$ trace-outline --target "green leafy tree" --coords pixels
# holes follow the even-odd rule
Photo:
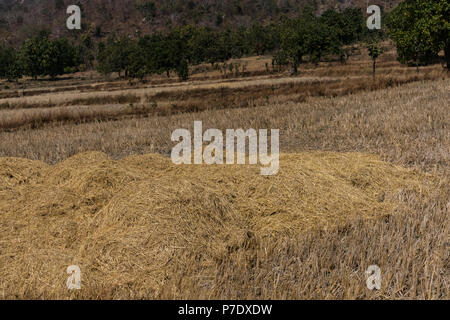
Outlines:
[[[151,73],[151,69],[149,67],[147,63],[145,49],[146,49],[145,45],[145,41],[141,39],[137,42],[132,42],[131,44],[129,60],[128,59],[129,64],[127,67],[129,77],[143,79],[146,75]]]
[[[334,29],[339,40],[341,42],[346,45],[353,43],[356,41],[360,40],[361,36],[363,33],[363,26],[365,21],[361,9],[347,8],[343,12],[339,12],[332,9],[326,11],[320,16],[320,21],[329,27]]]
[[[298,74],[298,66],[302,63],[305,52],[305,29],[302,20],[298,19],[296,20],[287,20],[281,28],[281,45],[280,49],[275,58],[277,62],[291,65],[293,74]]]
[[[43,75],[49,75],[53,80],[56,76],[72,72],[77,65],[76,50],[69,42],[66,38],[59,39],[48,41],[44,55],[41,60],[43,69]]]
[[[177,28],[170,33],[164,40],[165,46],[165,50],[163,50],[164,57],[162,58],[163,63],[163,67],[168,74],[171,71],[175,71],[178,75],[181,80],[185,80],[188,79],[188,63],[189,55],[188,44],[190,35],[186,34],[183,30]]]
[[[228,27],[221,35],[223,39],[221,40],[224,47],[225,57],[230,58],[241,58],[245,54],[249,52],[248,48],[248,44],[246,44],[246,36],[242,29],[235,30]]]
[[[12,48],[8,48],[0,47],[0,78],[7,79],[10,81],[16,80],[22,76],[22,69],[20,65],[18,53]]]
[[[75,58],[78,60],[79,64],[81,64],[84,70],[88,70],[93,68],[94,67],[95,55],[95,46],[90,35],[91,31],[87,32],[89,33],[83,34],[80,38],[80,40],[76,48],[77,52],[76,53],[77,57]]]
[[[376,40],[374,40],[366,44],[368,45],[366,46],[369,52],[369,55],[373,62],[373,77],[375,80],[376,74],[376,64],[377,60],[381,55],[383,53],[383,49],[380,42]]]
[[[252,26],[249,30],[250,42],[255,54],[260,55],[264,55],[267,49],[267,46],[270,40],[270,34],[266,33],[268,28],[264,26],[259,23],[256,23],[252,25]]]
[[[337,29],[333,27],[330,27],[323,23],[317,20],[312,20],[307,23],[305,30],[304,41],[304,52],[309,56],[311,61],[317,65],[321,60],[323,56],[331,54],[335,54],[340,56],[344,54],[341,48],[342,46],[338,36]]]
[[[31,76],[36,79],[39,76],[49,76],[53,79],[57,76],[65,73],[71,70],[78,65],[76,50],[74,46],[69,43],[67,39],[63,38],[53,40],[49,39],[49,33],[44,31],[39,33],[38,35],[25,41],[21,51],[20,62],[23,64],[24,74]]]
[[[180,79],[184,81],[188,79],[189,77],[189,70],[188,63],[186,59],[182,59],[177,66],[175,70]]]
[[[231,54],[230,53],[226,35],[221,32],[213,32],[211,35],[212,39],[208,47],[206,47],[206,53],[205,57],[207,58],[204,60],[212,65],[217,62],[223,62],[231,58]]]
[[[145,64],[147,69],[147,73],[152,74],[152,73],[159,74],[166,72],[169,77],[170,71],[174,68],[174,64],[172,61],[174,58],[172,54],[167,54],[172,50],[168,47],[168,43],[166,37],[160,34],[155,34],[151,36],[147,36],[140,40],[141,46],[143,49],[143,55],[145,58]]]
[[[298,66],[302,63],[305,56],[309,56],[309,60],[317,64],[323,56],[331,54],[343,55],[342,47],[335,28],[328,26],[320,21],[315,17],[311,16],[308,16],[293,20],[287,20],[281,27],[281,46],[274,59],[279,65],[286,62],[291,65],[293,74],[297,74],[298,70]]]
[[[440,50],[444,50],[447,65],[447,69],[450,69],[450,24],[449,20],[450,14],[450,2],[447,0],[408,0],[400,3],[391,13],[388,20],[389,34],[394,41],[397,48],[399,61],[403,63],[428,63],[432,58],[437,56]]]
[[[42,58],[44,57],[47,46],[49,33],[45,31],[41,31],[38,35],[32,38],[26,40],[22,48],[21,57],[21,61],[23,65],[25,75],[29,75],[35,79],[39,76],[45,74],[44,68],[42,64]]]
[[[127,77],[129,74],[133,50],[135,50],[135,42],[127,37],[122,37],[118,38],[114,36],[110,36],[106,41],[106,43],[100,45],[98,52],[98,71],[103,74],[109,74],[115,72],[117,72],[120,77],[123,71]]]

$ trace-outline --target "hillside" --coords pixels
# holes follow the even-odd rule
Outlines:
[[[67,6],[74,3],[80,5],[83,13],[82,26],[83,32],[89,31],[97,37],[101,38],[113,32],[130,34],[149,33],[156,31],[164,31],[177,26],[193,23],[222,29],[231,26],[247,26],[256,21],[264,22],[277,20],[284,16],[297,16],[306,5],[312,6],[317,15],[330,8],[341,9],[351,7],[367,8],[367,0],[192,0],[188,1],[180,0],[150,1],[144,0],[81,0],[77,1],[59,0],[0,0],[0,39],[5,43],[15,44],[28,37],[39,29],[44,28],[51,30],[54,36],[71,36],[65,26]],[[400,0],[374,0],[370,4],[378,4],[387,10],[393,8]]]

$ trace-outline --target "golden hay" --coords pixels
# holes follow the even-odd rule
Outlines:
[[[90,152],[77,155],[54,166],[49,166],[41,162],[10,158],[0,159],[0,284],[5,298],[103,298],[106,292],[113,298],[156,298],[169,289],[165,286],[175,275],[197,280],[200,285],[210,286],[222,262],[227,260],[229,255],[238,252],[250,269],[257,261],[258,239],[287,235],[294,238],[308,231],[335,227],[360,217],[370,219],[394,213],[400,204],[396,197],[400,192],[411,191],[426,194],[436,188],[433,177],[420,172],[395,166],[379,160],[378,156],[356,153],[330,153],[321,152],[280,155],[280,173],[267,177],[261,176],[259,166],[209,166],[205,165],[175,166],[170,160],[159,155],[132,156],[118,161],[112,161],[103,153]],[[81,266],[83,290],[77,293],[67,291],[65,283],[67,278],[66,267],[73,264]]]

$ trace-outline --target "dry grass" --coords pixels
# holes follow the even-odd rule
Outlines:
[[[433,175],[384,163],[374,156],[355,153],[308,153],[284,155],[280,160],[281,169],[277,176],[262,178],[257,167],[192,166],[174,167],[169,160],[160,156],[135,156],[116,162],[99,153],[81,154],[50,167],[42,162],[5,157],[0,161],[1,265],[3,298],[23,299],[85,298],[94,299],[147,298],[290,299],[449,299],[449,179],[448,80],[434,82],[415,83],[396,88],[338,98],[315,98],[307,103],[276,104],[260,108],[206,111],[202,113],[94,124],[72,125],[2,134],[2,152],[23,152],[28,158],[42,158],[49,162],[58,161],[84,149],[105,149],[116,157],[128,153],[151,150],[166,152],[170,149],[169,137],[172,129],[192,126],[193,119],[204,120],[204,126],[227,127],[281,128],[281,146],[288,149],[330,149],[375,152],[395,162],[432,171]],[[65,268],[71,264],[79,264],[83,272],[83,290],[70,294],[65,288]],[[378,264],[382,268],[383,290],[372,292],[365,287],[365,269],[372,264]]]
[[[280,128],[280,147],[285,152],[309,150],[323,150],[369,152],[382,155],[384,159],[408,166],[413,166],[426,170],[449,171],[449,148],[450,142],[448,110],[449,92],[449,80],[441,81],[414,83],[395,88],[351,95],[337,98],[311,98],[305,103],[286,102],[283,97],[273,99],[268,105],[255,108],[212,110],[201,112],[160,117],[80,124],[57,125],[33,130],[23,130],[0,133],[0,156],[9,156],[22,157],[53,163],[58,162],[83,151],[94,150],[105,152],[113,158],[117,158],[136,153],[156,153],[169,154],[173,145],[170,141],[171,132],[178,127],[192,129],[193,120],[202,120],[205,128],[209,127],[221,129],[232,128]]]
[[[130,115],[135,116],[143,115],[147,116],[154,113],[155,109],[151,104],[141,105],[143,104],[135,105],[131,103],[127,105],[105,105],[83,106],[71,106],[70,108],[62,107],[31,109],[26,112],[17,110],[12,110],[4,111],[0,120],[0,128],[5,130],[17,128],[28,128],[35,129],[42,126],[47,123],[51,122],[70,123],[80,123],[122,119],[126,116]]]
[[[317,69],[305,64],[298,79],[265,72],[266,57],[246,59],[249,75],[228,79],[214,70],[196,74],[188,84],[158,77],[141,84],[126,83],[122,80],[62,80],[56,83],[31,83],[16,96],[13,89],[0,92],[5,109],[0,111],[0,156],[21,158],[0,158],[0,298],[23,299],[85,298],[94,299],[148,298],[271,299],[448,299],[450,274],[449,239],[450,120],[449,115],[450,82],[439,66],[425,67],[419,72],[398,65],[389,54],[382,58],[377,82],[370,80],[370,63],[359,56],[344,66],[323,62]],[[168,155],[173,145],[169,135],[177,128],[192,129],[194,120],[202,120],[204,128],[279,128],[282,152],[279,175],[261,178],[258,166],[173,166],[168,159],[154,153]],[[69,293],[65,287],[67,265],[81,265],[83,290]],[[364,271],[374,263],[382,269],[382,290],[370,291],[366,288]]]
[[[447,209],[442,201],[449,193],[442,190],[438,178],[383,162],[374,156],[355,153],[309,153],[282,155],[279,175],[263,178],[255,166],[173,166],[169,159],[152,155],[131,157],[115,162],[100,153],[84,153],[51,167],[39,162],[17,159],[1,159],[0,170],[4,174],[1,185],[1,286],[6,298],[58,299],[71,298],[153,299],[158,298],[398,298],[448,298],[446,237],[449,225],[442,212]],[[365,288],[364,269],[375,262],[383,268],[384,288],[375,294]],[[65,286],[66,266],[78,264],[83,272],[83,289],[78,293],[69,293]],[[407,218],[401,224],[397,219],[417,201],[423,216],[418,219]],[[432,208],[421,208],[424,199],[437,201]]]
[[[288,72],[284,71],[280,73],[271,69],[271,59],[267,57],[251,57],[227,62],[246,67],[246,72],[225,75],[208,65],[195,66],[190,81],[181,83],[159,76],[153,77],[141,82],[117,79],[107,81],[92,73],[58,81],[41,81],[37,83],[25,79],[19,84],[10,84],[14,87],[0,92],[0,129],[9,130],[24,127],[38,128],[52,122],[71,122],[75,124],[95,121],[117,120],[134,116],[142,117],[165,116],[179,113],[196,112],[213,109],[255,107],[283,101],[304,102],[310,97],[320,96],[333,97],[359,92],[377,90],[416,81],[444,79],[449,77],[439,65],[422,67],[420,71],[400,65],[395,59],[395,51],[390,43],[385,43],[385,52],[378,64],[378,76],[375,82],[371,76],[371,63],[365,49],[356,48],[359,53],[351,57],[345,65],[334,62],[323,62],[317,67],[310,64],[301,65],[299,77],[290,77]],[[128,108],[131,104],[138,107]],[[58,110],[47,110],[51,108]]]
[[[40,103],[36,104],[25,102],[13,103],[5,102],[2,104],[0,104],[0,109],[9,109],[7,110],[16,109],[46,108],[61,106],[93,105],[114,104],[114,103],[119,104],[136,103],[140,101],[141,99],[135,95],[127,94],[123,94],[118,96],[96,96],[85,98],[77,98],[62,104],[55,103],[50,100],[46,103]]]
[[[299,78],[262,79],[243,83],[238,82],[224,83],[219,86],[209,84],[176,89],[169,87],[153,92],[149,89],[133,89],[134,94],[127,94],[123,91],[101,95],[88,94],[82,98],[77,98],[65,96],[65,100],[58,103],[52,101],[62,99],[58,96],[38,101],[30,102],[34,97],[28,98],[24,101],[6,102],[0,105],[0,128],[5,130],[29,126],[33,128],[40,127],[48,123],[61,121],[65,122],[82,123],[93,121],[115,120],[133,115],[138,116],[165,116],[182,113],[198,112],[213,109],[225,109],[263,106],[275,102],[303,102],[315,96],[336,97],[358,92],[378,90],[416,81],[446,78],[445,72],[433,72],[397,78],[387,77],[375,79],[367,78],[327,79]]]
[[[267,56],[252,57],[229,60],[227,64],[237,64],[245,67],[246,72],[224,74],[208,65],[192,66],[190,82],[179,83],[176,77],[153,76],[142,81],[112,78],[108,80],[93,72],[77,74],[70,78],[64,78],[58,81],[40,81],[24,80],[18,83],[8,83],[0,81],[0,86],[6,86],[10,89],[0,91],[0,105],[9,101],[13,107],[21,104],[30,105],[50,102],[56,104],[67,103],[74,99],[109,96],[120,96],[124,93],[134,93],[140,95],[144,88],[149,95],[155,92],[179,90],[197,88],[210,88],[226,86],[233,82],[232,88],[254,86],[281,82],[288,83],[300,81],[302,83],[314,80],[341,80],[343,86],[349,78],[366,78],[372,76],[372,64],[366,49],[357,45],[353,56],[344,64],[336,62],[323,62],[316,66],[312,64],[302,64],[299,69],[300,79],[290,78],[288,68],[283,68],[282,73],[272,70],[271,57]],[[415,68],[409,68],[397,62],[395,49],[391,43],[384,43],[385,52],[378,61],[377,73],[382,78],[412,78],[416,75],[419,79],[428,78],[435,78],[436,74],[442,73],[441,65],[433,65],[420,68],[420,73],[416,73]],[[117,101],[111,101],[107,103],[117,103]],[[81,103],[70,103],[75,105]]]

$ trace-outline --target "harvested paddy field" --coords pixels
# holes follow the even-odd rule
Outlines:
[[[409,263],[401,259],[420,259],[424,249],[432,250],[433,264],[403,275],[418,289],[428,285],[422,278],[422,272],[442,273],[444,269],[444,247],[424,247],[413,245],[414,257],[402,257],[415,236],[423,236],[428,224],[443,223],[431,215],[428,221],[408,230],[409,220],[404,221],[404,230],[396,224],[412,201],[443,196],[439,178],[415,170],[402,168],[382,161],[376,156],[358,153],[341,153],[319,152],[280,155],[281,168],[277,176],[263,177],[255,166],[175,166],[170,160],[159,155],[131,156],[115,162],[102,153],[90,152],[77,155],[53,166],[41,162],[14,158],[1,158],[0,165],[1,256],[0,260],[3,294],[9,298],[37,298],[42,299],[87,298],[302,298],[325,297],[360,298],[367,297],[367,289],[360,283],[366,264],[374,260],[392,273],[381,294],[397,295],[393,290],[400,285],[396,272],[401,266],[387,263]],[[73,264],[80,266],[83,273],[83,290],[76,294],[68,292],[65,286],[65,267]],[[432,289],[436,297],[446,294],[444,278],[437,277],[432,283],[442,287]],[[367,239],[378,227],[389,222],[389,229],[378,239]],[[386,247],[386,237],[395,232],[406,237],[403,243],[390,242]],[[336,239],[346,242],[346,259],[338,260],[344,251],[336,247]],[[443,245],[442,233],[437,239],[427,235],[434,245]],[[242,285],[254,288],[242,295]],[[369,244],[369,250],[359,251],[361,247]],[[393,251],[393,245],[403,245]],[[308,235],[319,242],[308,240]],[[445,223],[438,228],[446,229]]]
[[[368,61],[350,60],[346,66],[323,64],[316,68],[302,67],[300,77],[265,72],[263,58],[251,58],[252,74],[228,77],[212,72],[193,74],[191,83],[178,83],[171,79],[155,78],[146,83],[127,83],[121,79],[65,80],[53,83],[25,82],[27,88],[4,89],[0,96],[0,299],[317,299],[448,299],[450,295],[449,217],[450,201],[449,175],[450,161],[450,86],[447,74],[438,66],[422,67],[420,74],[389,59],[380,61],[380,75],[373,82]],[[277,175],[262,177],[258,165],[174,165],[168,156],[174,145],[169,136],[177,128],[192,129],[195,120],[203,122],[204,128],[280,129],[280,169]],[[365,270],[373,264],[380,266],[383,278],[381,290],[367,290]],[[70,265],[81,266],[82,290],[68,291],[66,268]]]

